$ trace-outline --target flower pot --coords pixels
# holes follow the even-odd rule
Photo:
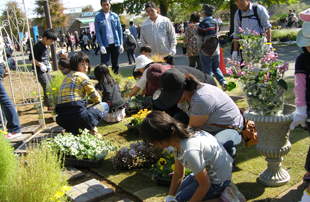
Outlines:
[[[139,127],[138,127],[134,125],[131,124],[133,123],[128,123],[130,124],[125,124],[125,127],[126,125],[129,131],[130,129],[130,131],[139,133]]]
[[[266,156],[265,160],[267,161],[267,167],[264,171],[259,174],[259,181],[263,184],[267,186],[279,186],[283,185],[289,181],[290,177],[289,173],[281,167],[281,162],[283,161],[283,157],[289,152],[291,148],[291,144],[289,140],[289,129],[290,125],[293,120],[293,113],[297,107],[285,104],[284,107],[283,114],[280,116],[260,116],[260,115],[251,113],[247,109],[243,114],[244,118],[255,122],[258,138],[258,142],[256,146],[258,152],[264,156]]]
[[[129,109],[125,109],[126,115],[129,116],[134,115],[132,114],[137,114],[138,113],[140,109],[135,109],[133,110]]]
[[[103,162],[104,158],[102,158],[98,160],[81,159],[81,160],[74,157],[69,156],[71,157],[66,156],[65,159],[65,166],[69,166],[83,168],[98,168],[102,162]]]
[[[42,118],[40,118],[38,119],[39,125],[44,126],[44,119]]]
[[[164,178],[157,176],[158,177],[153,177],[155,182],[157,186],[165,186],[169,187],[171,183],[172,177],[170,178]]]
[[[52,114],[53,121],[56,122],[56,120],[57,114]]]

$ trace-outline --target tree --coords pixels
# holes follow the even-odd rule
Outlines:
[[[94,7],[93,9],[92,5],[87,5],[84,7],[82,7],[82,12],[93,12],[94,11]]]
[[[23,12],[18,3],[19,2],[14,1],[10,1],[5,4],[5,9],[1,10],[2,14],[1,12],[0,21],[1,19],[2,23],[10,24],[12,32],[15,37],[15,39],[18,39],[18,33],[23,31],[23,27],[24,28],[26,24],[26,20],[24,12]],[[7,33],[10,34],[10,30],[8,26],[3,27],[5,28]],[[18,27],[17,24],[16,19],[18,19]],[[11,17],[9,18],[8,19],[8,14]],[[13,36],[10,37],[13,39]]]
[[[62,12],[66,9],[60,1],[61,0],[50,0],[48,1],[49,5],[49,9],[51,18],[52,26],[54,28],[59,27],[63,27],[67,26],[68,18],[69,17]],[[44,0],[36,0],[35,2],[36,6],[34,10],[34,12],[38,14],[41,17],[36,18],[34,21],[45,28],[47,28],[47,25],[44,10]]]

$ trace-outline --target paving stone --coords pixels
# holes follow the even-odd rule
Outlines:
[[[22,128],[22,133],[31,133],[33,134],[39,131],[42,127],[43,126],[37,125],[30,125],[28,126],[24,126],[20,127]]]
[[[60,133],[64,131],[64,128],[61,127],[57,125],[52,125],[48,127],[41,132],[44,133]]]
[[[22,135],[14,138],[10,139],[11,143],[18,143],[20,145],[28,139],[32,134],[30,133],[23,133]]]
[[[71,182],[73,182],[81,179],[85,177],[85,174],[79,170],[73,167],[66,167],[66,171],[65,172],[68,177],[68,181]]]
[[[112,195],[114,192],[113,190],[100,183],[100,182],[94,179],[92,179],[83,183],[73,186],[70,191],[69,190],[66,194],[72,200],[76,202],[88,202],[99,201]]]
[[[117,202],[134,202],[130,200],[131,199],[126,198]]]
[[[41,133],[43,132],[39,133],[29,141],[34,142],[41,142],[39,141],[46,140],[48,138],[53,138],[59,134],[57,133]]]

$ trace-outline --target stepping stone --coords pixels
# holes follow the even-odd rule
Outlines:
[[[16,143],[20,145],[28,139],[32,134],[30,133],[23,133],[22,135],[14,138],[10,139],[11,143]]]
[[[27,148],[32,147],[37,145],[39,144],[35,143],[28,142],[22,145],[17,149],[14,151],[14,153],[19,154],[27,154],[26,149]]]
[[[43,140],[46,140],[47,138],[51,138],[53,139],[56,135],[57,137],[58,133],[38,133],[37,135],[33,137],[30,141],[33,142],[39,142]]]
[[[42,133],[62,133],[64,130],[65,129],[57,125],[53,125],[51,126],[50,126],[43,130]]]
[[[81,179],[85,177],[86,175],[82,172],[79,170],[73,167],[67,166],[69,167],[64,168],[66,169],[65,173],[68,177],[68,181],[71,182],[73,182]]]
[[[114,194],[114,191],[111,189],[102,184],[98,181],[94,179],[85,182],[74,186],[65,194],[73,201],[76,202],[88,202],[99,201],[110,196]]]
[[[130,200],[131,199],[126,198],[117,202],[134,202]]]
[[[39,131],[40,130],[42,126],[38,125],[30,125],[28,126],[22,126],[22,133],[29,133],[33,134]]]

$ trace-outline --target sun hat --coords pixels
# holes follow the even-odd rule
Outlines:
[[[125,29],[125,31],[123,33],[126,35],[130,35],[131,34],[129,29]]]
[[[61,54],[65,54],[67,51],[65,49],[61,49],[58,53],[58,55]]]
[[[184,74],[175,68],[171,68],[173,69],[166,70],[162,75],[160,79],[160,88],[154,93],[153,97],[154,105],[163,110],[169,109],[178,103],[182,96],[184,91],[184,87],[186,84],[186,80]]]
[[[299,17],[304,21],[310,21],[310,8],[308,9],[303,11],[299,13]]]
[[[167,70],[173,68],[172,66],[168,65],[163,65],[159,63],[152,63],[148,68],[146,75],[147,80],[146,87],[146,88],[148,95],[153,96],[154,92],[158,89],[160,88],[160,79],[163,73]]]
[[[136,72],[143,68],[147,65],[153,62],[154,61],[150,59],[144,55],[141,55],[137,57],[136,60],[136,66],[134,70]]]
[[[310,20],[309,22],[305,21],[304,20],[302,27],[302,29],[298,32],[297,37],[297,45],[300,47],[306,47],[310,46]]]
[[[209,4],[205,4],[201,10],[202,11],[211,12],[212,14],[215,10],[215,7]]]

